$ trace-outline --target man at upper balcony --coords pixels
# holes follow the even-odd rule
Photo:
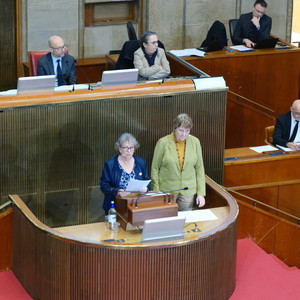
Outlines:
[[[272,21],[271,17],[267,16],[265,13],[267,6],[266,1],[262,0],[256,0],[253,7],[252,12],[247,13],[241,15],[236,25],[233,35],[233,44],[237,45],[244,44],[248,47],[254,47],[257,42],[261,40],[269,38],[271,30],[272,25]]]

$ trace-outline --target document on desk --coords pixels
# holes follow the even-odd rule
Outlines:
[[[214,213],[209,209],[196,209],[198,210],[186,211],[180,211],[178,212],[178,216],[183,216],[186,218],[186,222],[194,222],[205,221],[216,220],[218,219]]]
[[[265,146],[248,147],[252,150],[258,153],[261,153],[271,151],[275,151],[279,149],[275,147],[270,145],[264,145]]]
[[[69,91],[74,89],[74,91],[77,90],[82,90],[86,89],[87,90],[89,86],[88,84],[76,84],[72,85],[65,85],[59,86],[54,88],[54,91],[58,92],[63,91]]]
[[[254,51],[254,49],[247,47],[243,45],[238,45],[236,46],[232,46],[229,48],[242,52],[249,52]]]
[[[17,89],[11,89],[13,90],[9,90],[1,92],[0,91],[0,96],[12,96],[17,95]]]
[[[129,183],[128,181],[128,187],[127,185],[126,191],[133,192],[137,192],[141,191],[141,190],[146,188],[151,181],[152,180],[140,180],[130,179]]]
[[[195,86],[196,90],[201,90],[216,89],[220,89],[226,88],[226,83],[223,77],[221,76],[217,77],[213,77],[201,78],[193,79]]]
[[[286,147],[285,147],[278,145],[275,146],[282,150],[286,152],[292,151],[296,151],[290,148]]]
[[[171,53],[179,57],[189,56],[193,56],[204,57],[205,53],[204,51],[199,50],[195,48],[190,49],[174,50],[168,51]]]

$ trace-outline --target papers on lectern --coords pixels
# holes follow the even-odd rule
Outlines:
[[[132,192],[136,192],[141,191],[141,190],[146,188],[150,182],[152,180],[140,180],[130,179],[129,183],[128,181],[128,187],[127,185],[126,191]]]
[[[226,83],[223,77],[222,76],[220,77],[213,77],[201,78],[193,79],[195,86],[196,90],[200,90],[217,89],[221,89],[226,88]]]

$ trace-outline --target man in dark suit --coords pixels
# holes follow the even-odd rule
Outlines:
[[[252,12],[241,15],[236,25],[233,35],[233,44],[237,45],[240,44],[244,44],[248,47],[254,47],[257,42],[261,40],[269,38],[271,30],[272,24],[272,20],[269,16],[265,15],[265,11],[267,7],[267,3],[263,0],[257,0],[254,4]]]
[[[63,39],[58,36],[53,36],[49,38],[48,43],[50,51],[49,53],[41,57],[38,61],[37,76],[46,75],[56,75],[57,81],[57,86],[76,84],[76,63],[74,57],[66,53],[67,46],[64,43]]]
[[[300,125],[298,124],[300,119],[300,99],[298,99],[293,102],[289,112],[282,115],[277,118],[273,135],[273,145],[279,145],[290,148],[294,150],[300,150]]]

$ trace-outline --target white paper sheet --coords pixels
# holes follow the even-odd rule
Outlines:
[[[73,90],[73,85],[65,85],[56,87],[55,88],[54,90],[58,92],[59,91],[68,91]],[[74,90],[79,90],[86,89],[87,91],[88,87],[88,84],[75,84],[74,86]]]
[[[218,219],[214,213],[209,209],[200,209],[202,210],[184,211],[179,211],[178,214],[180,216],[185,216],[186,220],[186,223],[191,222],[207,221],[212,220],[216,220]]]
[[[250,147],[251,150],[253,150],[258,153],[261,153],[269,151],[275,151],[279,149],[275,147],[270,145],[263,145],[265,146]]]
[[[1,92],[0,91],[0,96],[6,96],[17,95],[17,89],[11,89],[13,90],[9,90]]]
[[[171,53],[179,57],[190,56],[195,56],[204,57],[205,53],[204,51],[199,50],[195,48],[190,49],[174,50],[168,51]]]
[[[226,88],[226,83],[223,77],[221,76],[219,77],[215,77],[201,78],[193,79],[195,86],[196,90],[204,90],[213,89]]]
[[[133,192],[138,192],[147,187],[151,180],[138,180],[130,179],[129,183],[128,181],[128,187],[127,185],[126,191]]]
[[[249,52],[254,51],[254,50],[245,46],[241,45],[236,45],[238,46],[232,46],[229,48],[242,52]]]
[[[281,149],[286,152],[292,151],[296,151],[290,148],[286,147],[285,147],[278,145],[275,146],[278,147],[280,149]]]

